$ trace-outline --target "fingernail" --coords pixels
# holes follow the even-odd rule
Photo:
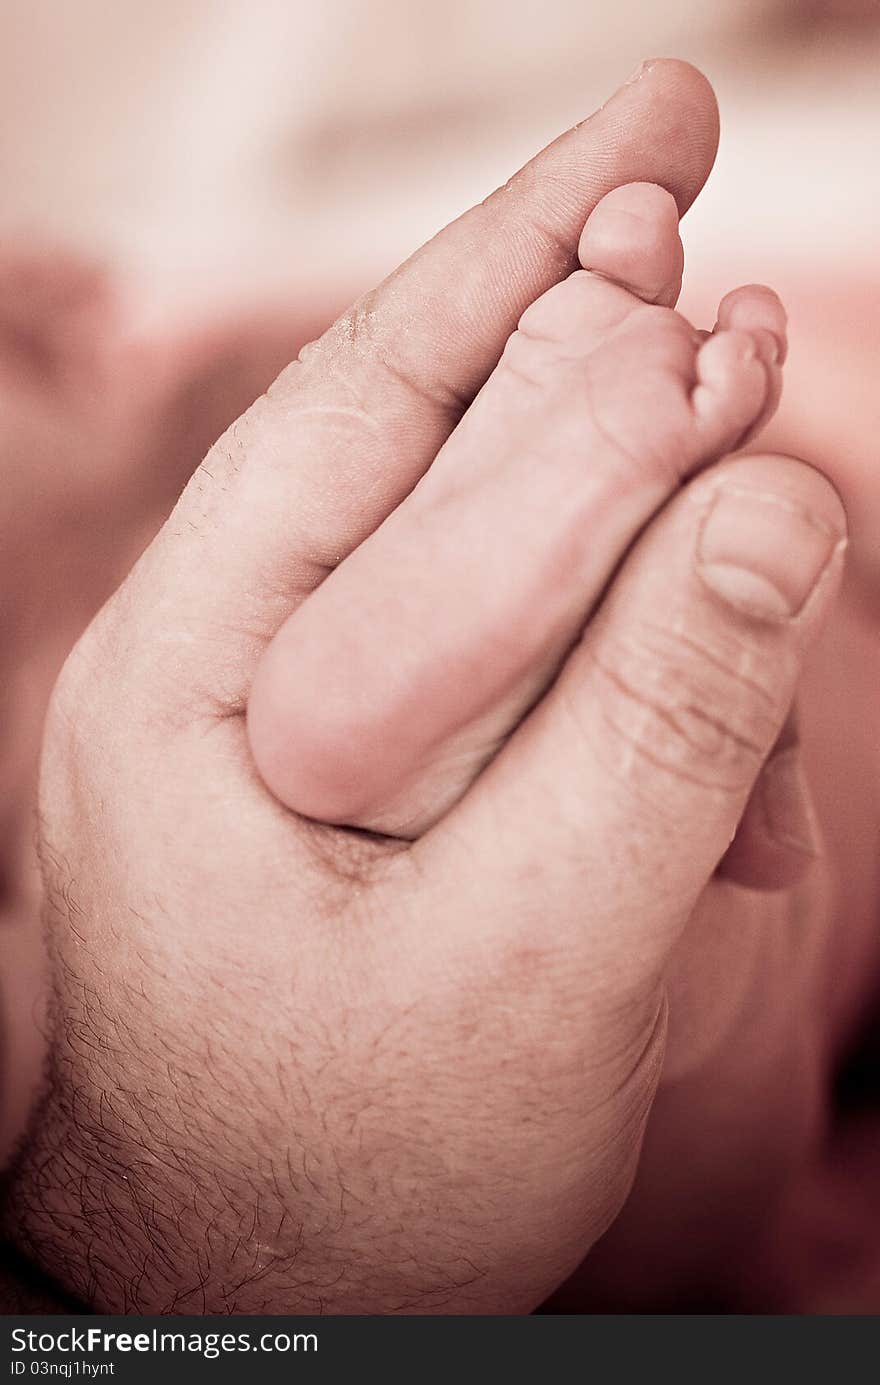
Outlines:
[[[646,60],[641,62],[625,81],[622,86],[630,85],[640,80],[656,65],[656,60]]]
[[[811,855],[818,855],[820,850],[820,834],[804,770],[801,754],[797,746],[775,753],[764,767],[760,781],[761,802],[768,834],[777,844]]]
[[[639,82],[656,64],[656,60],[646,60],[641,63],[599,107],[599,111],[604,110],[627,86]],[[573,128],[578,129],[588,121],[584,120]]]
[[[697,572],[707,586],[730,605],[757,618],[773,621],[789,620],[800,612],[819,583],[836,550],[844,546],[845,538],[831,523],[790,499],[750,489],[727,485],[719,488],[701,526],[696,549]]]

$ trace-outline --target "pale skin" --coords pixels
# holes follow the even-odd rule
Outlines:
[[[831,604],[843,567],[844,515],[832,487],[812,467],[771,455],[717,462],[774,406],[785,319],[773,294],[749,289],[725,300],[710,342],[671,314],[680,266],[668,192],[683,211],[709,171],[717,132],[712,92],[692,68],[659,63],[406,265],[306,353],[208,455],[163,531],[69,659],[49,712],[41,796],[41,848],[52,938],[57,1009],[49,1096],[16,1174],[6,1227],[25,1253],[96,1308],[149,1311],[528,1312],[575,1271],[625,1204],[663,1065],[672,1092],[655,1103],[640,1181],[681,1231],[691,1210],[771,1200],[813,1136],[817,1057],[802,1035],[824,919],[821,891],[804,892],[814,854],[789,712],[803,662]],[[259,721],[293,684],[288,631],[316,605],[345,581],[347,554],[366,565],[357,590],[377,602],[375,658],[393,671],[397,553],[407,573],[409,501],[385,563],[383,523],[424,474],[423,543],[438,559],[439,589],[409,586],[418,623],[456,613],[467,596],[480,643],[499,615],[482,568],[465,584],[438,518],[441,498],[484,535],[493,563],[516,552],[526,580],[500,614],[514,620],[516,659],[464,709],[479,731],[436,760],[416,754],[383,783],[384,755],[356,803],[303,801],[297,808],[401,835],[369,836],[299,817],[269,792],[253,763],[289,798],[283,736]],[[653,234],[624,263],[590,212],[615,187]],[[515,525],[523,504],[545,504],[543,534],[561,534],[549,577]],[[632,433],[617,432],[618,403],[635,378],[652,382]],[[548,447],[538,466],[513,466],[528,428]],[[549,598],[562,590],[549,642],[528,641]],[[727,879],[715,873],[749,804]],[[459,731],[439,716],[430,735],[442,748]],[[432,471],[434,459],[488,377],[482,395]],[[663,425],[649,440],[639,420],[659,410]],[[669,1161],[685,1130],[689,1167]],[[553,526],[575,506],[577,534]],[[505,369],[520,382],[504,408]],[[790,920],[801,924],[792,965]]]

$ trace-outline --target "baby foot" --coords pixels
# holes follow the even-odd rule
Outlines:
[[[265,782],[284,803],[304,815],[404,836],[417,836],[456,801],[551,682],[630,542],[676,487],[701,467],[741,445],[769,417],[779,398],[786,315],[772,290],[754,286],[738,289],[723,299],[713,333],[699,332],[672,308],[680,287],[683,260],[675,200],[656,185],[632,184],[606,195],[586,224],[578,251],[583,268],[544,294],[525,312],[495,371],[418,486],[378,530],[345,560],[289,619],[264,655],[252,688],[248,717],[252,750]]]

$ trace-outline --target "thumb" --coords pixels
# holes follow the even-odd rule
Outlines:
[[[413,849],[433,857],[434,879],[476,879],[471,907],[507,947],[512,929],[525,932],[512,945],[550,946],[566,958],[572,985],[613,976],[616,996],[654,982],[712,873],[730,844],[755,782],[786,721],[805,655],[837,590],[845,544],[845,517],[835,491],[816,470],[782,457],[754,456],[720,464],[694,481],[665,508],[632,549],[596,616],[547,695],[459,805]],[[444,946],[485,949],[487,938],[465,907]],[[480,872],[473,871],[474,842],[481,844]]]

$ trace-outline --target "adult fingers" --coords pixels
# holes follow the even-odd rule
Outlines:
[[[460,899],[456,919],[430,945],[443,949],[451,965],[465,966],[492,941],[504,951],[526,944],[566,959],[571,985],[610,988],[616,996],[657,979],[694,905],[729,845],[761,769],[786,722],[805,654],[834,596],[842,565],[846,521],[837,495],[821,474],[790,458],[755,456],[719,465],[693,482],[668,505],[632,550],[593,622],[548,694],[456,808],[411,851],[414,860],[435,879],[472,883],[472,900]]]
[[[203,678],[222,668],[225,699],[235,703],[259,646],[324,575],[365,538],[411,489],[490,372],[525,306],[576,266],[578,237],[593,206],[612,186],[642,180],[668,187],[682,212],[695,197],[711,167],[717,140],[717,112],[711,88],[701,75],[684,62],[660,61],[647,65],[590,119],[564,134],[486,201],[449,226],[334,325],[216,445],[188,487],[164,531],[141,565],[138,581],[148,582],[147,604],[160,613],[162,646],[179,631],[174,653],[184,659],[189,648]]]

